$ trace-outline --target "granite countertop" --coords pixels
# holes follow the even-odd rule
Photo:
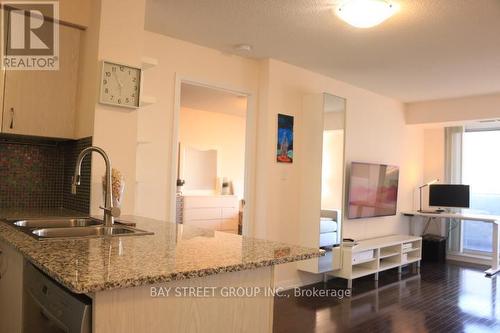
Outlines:
[[[153,236],[141,236],[71,240],[38,241],[4,222],[0,222],[0,238],[13,246],[31,262],[51,277],[75,293],[90,293],[119,288],[124,288],[206,276],[215,274],[245,270],[319,257],[323,253],[318,249],[308,248],[197,228],[151,219],[125,215],[122,220],[137,223],[137,228],[154,232]],[[4,213],[0,217],[14,217]],[[16,217],[27,217],[20,214]]]
[[[35,218],[68,217],[83,217],[88,216],[88,213],[84,213],[77,211],[67,209],[63,208],[0,208],[0,219],[20,219]]]

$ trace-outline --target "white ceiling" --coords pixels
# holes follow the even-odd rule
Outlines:
[[[396,15],[377,27],[370,29],[357,29],[349,26],[338,18],[332,11],[335,1],[317,0],[216,0],[210,1],[188,0],[147,0],[145,29],[221,50],[258,58],[270,57],[303,67],[406,102],[500,92],[500,0],[393,0],[400,4],[401,9]],[[247,53],[235,52],[233,45],[247,43],[253,45],[253,50]]]
[[[182,83],[181,86],[181,107],[183,107],[205,111],[223,113],[235,116],[244,117],[246,113],[247,105],[247,97],[245,96],[239,95],[225,91],[197,85]]]

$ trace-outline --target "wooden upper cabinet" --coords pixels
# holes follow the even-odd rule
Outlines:
[[[59,31],[60,36],[59,47],[59,70],[50,71],[36,70],[32,71],[18,70],[6,70],[4,95],[2,132],[7,133],[47,137],[66,138],[74,138],[79,55],[80,37],[80,30],[60,24]]]

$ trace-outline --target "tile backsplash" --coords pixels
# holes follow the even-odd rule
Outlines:
[[[91,145],[92,141],[91,137],[78,140],[63,140],[4,135],[0,135],[0,208],[64,208],[88,213],[90,209],[90,187],[91,159],[87,157],[82,164],[82,179],[76,195],[71,195],[71,178],[73,174],[77,156],[82,149]]]
[[[63,208],[89,213],[90,211],[91,176],[91,163],[92,159],[90,155],[84,158],[81,169],[81,184],[78,186],[76,195],[71,194],[71,190],[72,178],[74,174],[76,162],[79,153],[84,149],[92,145],[92,137],[82,139],[63,143],[64,159],[64,172],[62,196],[63,204]]]

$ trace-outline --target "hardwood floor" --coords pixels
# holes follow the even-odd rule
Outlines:
[[[287,297],[275,298],[274,319],[274,332],[299,333],[316,332],[396,332],[400,333],[423,332],[466,332],[471,333],[500,332],[500,296],[497,292],[499,285],[497,281],[500,277],[487,278],[483,275],[484,267],[449,262],[445,264],[422,264],[420,272],[405,270],[399,282],[397,269],[381,273],[377,289],[372,276],[353,281],[352,297],[341,299],[329,297],[294,297],[293,291],[287,291]],[[346,289],[346,280],[332,279],[327,284],[319,283],[303,289]]]

